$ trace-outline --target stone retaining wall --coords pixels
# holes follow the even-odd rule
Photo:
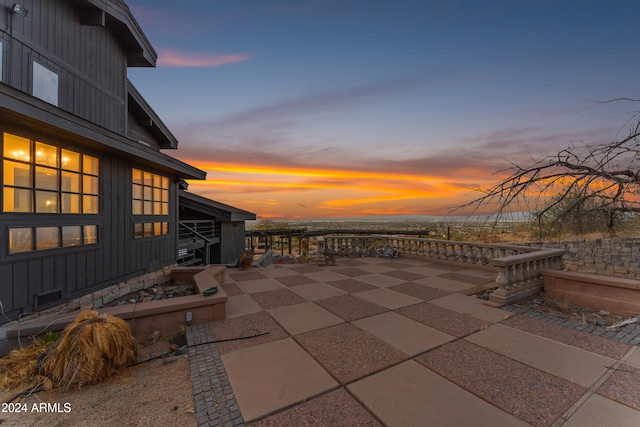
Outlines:
[[[640,238],[603,238],[599,239],[580,239],[551,242],[542,242],[543,247],[564,249],[568,252],[564,257],[565,268],[569,271],[630,279],[640,279]],[[534,247],[540,244],[529,244]]]

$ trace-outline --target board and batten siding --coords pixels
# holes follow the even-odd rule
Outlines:
[[[30,10],[26,17],[10,14],[7,8],[0,8],[0,22],[7,23],[6,28],[1,28],[11,37],[5,37],[6,50],[10,59],[3,82],[26,93],[32,93],[33,60],[58,75],[58,107],[73,114],[120,134],[126,134],[127,102],[126,57],[114,35],[103,26],[81,25],[79,13],[70,1],[64,0],[31,0],[22,3]]]
[[[0,239],[0,299],[5,316],[15,318],[24,311],[33,311],[35,294],[56,290],[61,290],[63,301],[84,294],[89,290],[96,290],[163,267],[174,263],[177,255],[177,186],[175,177],[169,176],[170,190],[169,234],[134,240],[133,223],[138,220],[153,220],[152,216],[138,218],[132,215],[131,186],[131,168],[139,166],[123,158],[100,155],[101,181],[101,211],[99,215],[52,214],[2,215]],[[76,224],[80,222],[99,225],[99,244],[93,245],[53,249],[12,255],[8,255],[8,228],[12,226],[40,226],[52,224]]]

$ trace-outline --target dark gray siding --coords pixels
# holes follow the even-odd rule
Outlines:
[[[10,14],[4,9],[0,14],[4,15],[2,21],[8,23],[7,28],[2,28],[12,39],[7,49],[11,61],[3,81],[13,87],[27,93],[32,93],[32,64],[34,60],[58,74],[59,82],[58,107],[101,126],[123,135],[126,133],[126,59],[118,42],[105,27],[81,25],[78,11],[69,0],[35,0],[22,2],[30,11],[26,17]]]
[[[67,300],[90,291],[118,283],[127,279],[175,263],[177,252],[177,177],[136,164],[125,158],[102,152],[93,152],[83,149],[84,153],[100,157],[101,174],[101,210],[99,215],[53,214],[15,214],[5,213],[0,215],[0,301],[6,317],[15,318],[21,313],[35,310],[34,295],[56,290],[61,292],[62,300]],[[8,228],[15,227],[58,225],[63,224],[98,224],[100,244],[67,248],[62,248],[9,255],[8,250]],[[170,213],[169,218],[148,216],[138,217],[131,215],[131,169],[134,167],[168,176],[171,183],[170,192]],[[133,230],[133,221],[169,221],[169,235],[134,239]],[[47,142],[73,149],[74,145],[47,138]]]

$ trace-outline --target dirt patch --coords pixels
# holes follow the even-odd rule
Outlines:
[[[185,352],[177,355],[173,353],[164,357],[159,356],[172,351],[173,336],[160,336],[157,342],[148,345],[142,340],[138,340],[138,361],[143,363],[130,367],[100,383],[84,386],[79,390],[39,392],[13,400],[11,406],[7,402],[24,390],[1,390],[0,394],[3,404],[3,410],[0,414],[0,426],[80,427],[89,426],[102,427],[121,426],[130,427],[167,425],[186,426],[197,426],[197,421],[193,404],[193,392],[188,358]]]

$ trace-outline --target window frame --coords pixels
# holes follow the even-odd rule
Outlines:
[[[44,141],[39,138],[31,138],[12,132],[2,131],[2,203],[0,213],[8,215],[38,215],[49,214],[67,216],[87,215],[92,216],[100,215],[102,210],[102,193],[101,188],[102,174],[100,158],[83,151],[67,148],[58,144]],[[15,138],[22,143],[28,143],[28,154],[22,154],[23,158],[18,155],[21,151],[12,156],[7,152],[8,136]],[[8,167],[23,171],[23,181],[16,184],[14,179],[7,185]],[[54,161],[38,160],[38,153],[54,149]],[[78,156],[77,167],[64,165],[65,154]],[[24,206],[15,205],[15,193],[23,194]],[[14,198],[11,210],[6,210],[9,196]],[[46,202],[55,206],[55,210],[46,210]],[[65,180],[70,178],[76,182],[70,180],[70,185]],[[76,187],[75,191],[68,187]]]
[[[132,223],[131,230],[133,240],[138,241],[143,239],[169,237],[171,230],[170,224],[171,212],[170,202],[171,192],[171,182],[169,177],[134,165],[131,169],[131,211]]]

